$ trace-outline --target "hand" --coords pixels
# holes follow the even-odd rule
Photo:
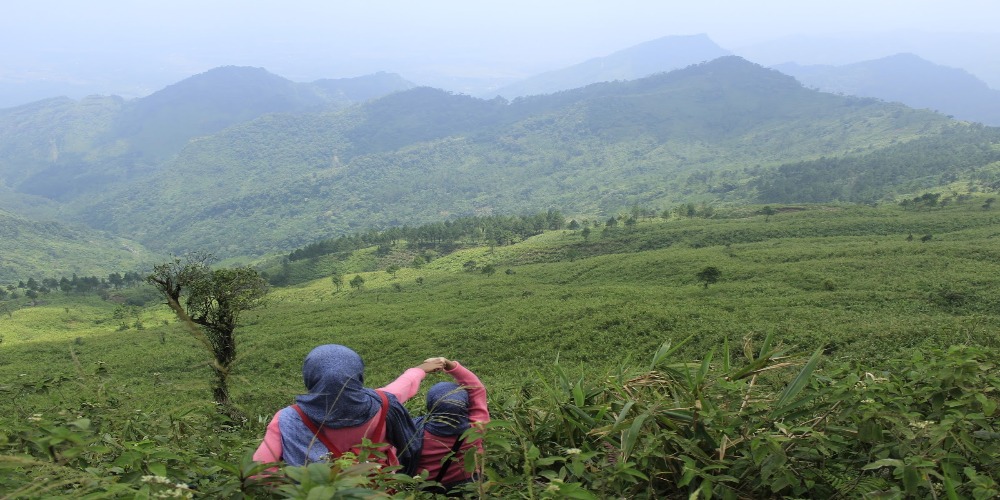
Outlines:
[[[448,360],[443,357],[436,357],[434,358],[429,358],[417,367],[428,373],[444,370]]]

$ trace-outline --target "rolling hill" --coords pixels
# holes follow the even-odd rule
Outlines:
[[[73,275],[105,277],[113,272],[137,271],[158,262],[163,258],[145,249],[141,244],[86,228],[75,227],[53,221],[43,222],[28,219],[0,210],[0,270],[0,284],[15,283],[30,277],[35,279],[69,277]]]
[[[51,99],[0,111],[0,180],[13,191],[65,201],[94,193],[156,171],[163,162],[173,157],[190,141],[219,132],[228,127],[272,113],[298,113],[337,109],[414,86],[395,75],[381,74],[342,80],[322,80],[312,83],[295,83],[259,68],[221,67],[189,78],[142,98],[126,101],[118,97],[93,96],[78,101],[66,98]]]

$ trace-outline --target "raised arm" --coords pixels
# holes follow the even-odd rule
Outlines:
[[[456,383],[464,387],[468,394],[469,398],[469,418],[470,422],[480,422],[485,423],[490,421],[490,418],[487,405],[487,397],[485,387],[477,376],[458,362],[449,360],[445,367],[445,372],[452,376]]]
[[[395,380],[381,389],[394,395],[400,403],[404,403],[418,392],[420,384],[429,372],[442,370],[445,365],[445,358],[431,358],[416,367],[408,369]]]

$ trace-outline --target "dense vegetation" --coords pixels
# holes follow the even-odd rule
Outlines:
[[[1000,129],[979,126],[948,130],[939,136],[914,140],[905,144],[899,144],[860,156],[837,158],[827,158],[784,165],[760,176],[752,182],[757,191],[758,201],[765,203],[852,201],[857,202],[877,202],[896,195],[949,184],[960,179],[974,182],[973,186],[980,186],[990,191],[1000,190]]]
[[[318,343],[337,342],[354,347],[366,360],[369,384],[385,384],[404,367],[432,355],[448,355],[474,369],[488,385],[494,424],[487,435],[486,477],[471,488],[483,497],[863,497],[988,498],[998,495],[997,342],[994,333],[1000,325],[1000,252],[996,243],[1000,214],[986,197],[935,193],[877,207],[846,205],[759,206],[715,211],[711,217],[639,217],[632,223],[579,224],[580,229],[549,230],[512,245],[467,247],[412,267],[392,259],[413,250],[402,237],[377,259],[375,246],[336,258],[343,275],[363,276],[363,286],[338,288],[326,278],[272,291],[267,309],[251,312],[238,334],[240,353],[232,377],[232,399],[251,419],[245,423],[227,421],[211,406],[211,372],[203,351],[162,306],[133,311],[145,328],[120,330],[114,303],[53,293],[48,304],[19,309],[3,317],[0,425],[0,490],[15,496],[125,496],[173,493],[212,497],[265,496],[264,486],[250,477],[261,470],[246,461],[270,415],[300,389],[301,357]],[[370,495],[371,470],[364,464],[338,463],[285,469],[288,479],[275,496]],[[407,496],[421,482],[373,472],[384,495]],[[698,278],[710,266],[718,271],[712,284]],[[419,414],[420,395],[408,405]]]

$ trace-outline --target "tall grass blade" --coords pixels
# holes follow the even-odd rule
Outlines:
[[[636,417],[631,426],[624,433],[622,439],[622,444],[623,460],[628,460],[642,431],[642,427],[646,419],[650,416],[648,412],[645,412]]]
[[[823,352],[823,347],[819,347],[814,353],[799,373],[785,389],[777,401],[773,415],[783,412],[787,403],[797,396],[807,384],[821,357]]]
[[[766,335],[758,355],[758,359],[762,358],[769,353],[773,339],[773,331],[769,331]]]

